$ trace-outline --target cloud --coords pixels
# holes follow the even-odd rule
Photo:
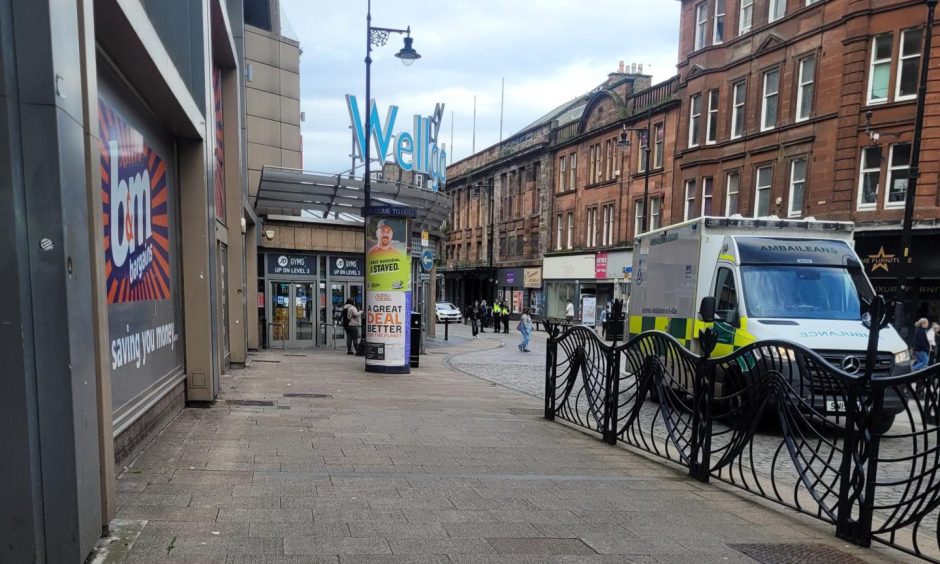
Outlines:
[[[439,140],[450,145],[450,130],[454,130],[453,160],[469,156],[473,147],[473,108],[476,95],[476,150],[499,141],[501,78],[506,78],[502,128],[504,138],[560,104],[601,84],[620,61],[643,64],[656,83],[675,74],[680,4],[674,0],[544,0],[522,2],[501,0],[452,0],[430,4],[423,0],[377,1],[373,3],[373,25],[400,28],[411,25],[414,46],[423,57],[407,69],[393,56],[402,45],[401,36],[391,35],[386,44],[373,50],[372,91],[382,117],[390,103],[400,106],[397,130],[410,129],[412,114],[429,115],[438,101],[447,104]],[[365,92],[365,2],[281,0],[281,4],[302,44],[301,79],[305,168],[331,172],[349,169],[350,129],[344,94],[355,93],[362,103]]]

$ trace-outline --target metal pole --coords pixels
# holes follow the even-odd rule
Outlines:
[[[910,296],[908,285],[908,278],[913,216],[917,184],[919,173],[919,162],[923,123],[925,111],[932,33],[935,11],[938,0],[925,0],[928,10],[917,97],[917,101],[908,184],[905,199],[905,210],[901,238],[902,259],[899,264],[898,281],[898,286],[896,295],[895,324],[907,330],[909,325],[906,315],[907,302]]]
[[[646,132],[646,139],[644,151],[644,180],[643,203],[643,227],[642,231],[645,233],[649,231],[649,219],[651,212],[649,205],[649,187],[650,165],[651,121],[651,109],[648,113],[648,124]]]
[[[365,115],[365,127],[363,152],[364,168],[363,197],[364,207],[362,211],[363,223],[363,265],[368,253],[366,232],[368,228],[368,209],[371,205],[371,172],[370,168],[371,122],[371,35],[372,31],[371,24],[371,0],[367,1],[367,52],[365,60],[366,70]],[[361,347],[363,356],[367,358],[367,337],[368,321],[362,326]],[[369,302],[369,294],[366,280],[368,273],[364,271],[364,290],[363,303],[366,314],[368,320]]]

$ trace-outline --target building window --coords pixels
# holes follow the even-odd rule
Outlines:
[[[566,249],[572,249],[574,244],[574,216],[573,212],[568,212],[567,217],[567,242]]]
[[[754,217],[764,217],[769,216],[772,187],[772,182],[773,168],[769,166],[757,168],[755,189],[754,212]]]
[[[608,204],[603,207],[604,213],[603,219],[604,221],[604,230],[603,243],[605,246],[614,244],[614,229],[615,225],[614,220],[614,204]]]
[[[815,56],[808,56],[799,61],[798,84],[795,121],[802,121],[806,120],[811,116],[814,90]]]
[[[897,81],[896,85],[895,100],[906,100],[916,98],[918,86],[918,79],[920,64],[922,33],[921,29],[902,31],[899,57]]]
[[[717,45],[723,43],[724,30],[725,8],[724,9],[725,0],[715,0],[713,35],[713,44]]]
[[[563,247],[562,243],[563,241],[563,233],[564,229],[563,224],[563,217],[560,213],[556,217],[556,249],[561,250]]]
[[[741,137],[744,131],[745,117],[746,81],[741,81],[734,84],[732,88],[733,92],[732,100],[731,139],[735,139]]]
[[[893,36],[889,34],[883,34],[873,38],[871,61],[869,75],[868,103],[873,104],[886,102],[888,98]]]
[[[702,2],[695,6],[695,16],[696,20],[694,38],[694,50],[699,50],[705,46],[705,42],[707,26],[707,2]]]
[[[688,147],[694,147],[699,144],[701,115],[701,106],[702,102],[700,93],[691,97],[690,104],[690,111],[689,134]]]
[[[248,25],[268,31],[272,31],[271,16],[271,10],[269,0],[245,0],[244,5],[244,23]]]
[[[807,160],[804,158],[796,159],[791,162],[791,167],[788,212],[788,217],[798,217],[802,216],[804,205],[805,193]]]
[[[541,203],[539,187],[541,172],[541,162],[535,162],[533,166],[532,212],[532,214],[539,214],[541,211]]]
[[[644,203],[642,199],[637,199],[634,204],[634,236],[638,235],[644,232],[643,230],[644,214]]]
[[[908,185],[910,160],[911,158],[911,145],[907,143],[891,145],[887,182],[887,196],[885,208],[904,207]]]
[[[696,200],[696,179],[690,179],[685,182],[685,202],[683,218],[685,221],[696,217],[697,208],[695,204]]]
[[[713,187],[713,177],[703,177],[702,204],[702,216],[712,216]]]
[[[596,145],[591,145],[589,148],[589,184],[594,184],[597,180],[597,162],[598,158]]]
[[[576,189],[576,180],[577,158],[577,153],[571,153],[569,156],[568,166],[569,170],[569,182],[568,187],[570,191]]]
[[[858,209],[874,209],[877,203],[879,189],[881,165],[881,147],[866,147],[862,149],[859,188]]]
[[[654,135],[653,158],[653,168],[659,169],[663,167],[664,155],[663,156],[664,148],[664,123],[654,124]]]
[[[637,152],[637,161],[638,159],[637,171],[641,173],[646,172],[647,159],[646,154],[645,148],[646,144],[641,141],[640,145]]]
[[[776,126],[778,113],[779,95],[779,69],[775,69],[764,73],[763,80],[763,91],[761,113],[761,130],[764,131],[772,129]]]
[[[739,203],[740,173],[736,171],[727,173],[726,180],[725,213],[726,216],[730,216],[739,213]]]
[[[752,26],[753,6],[754,0],[740,0],[739,21],[739,35],[742,35],[750,31]]]
[[[783,17],[786,12],[786,0],[769,0],[768,9],[768,23],[775,21]]]
[[[597,220],[597,207],[593,207],[587,210],[587,224],[588,228],[587,233],[587,247],[592,247],[596,246]]]
[[[719,95],[718,89],[709,91],[708,100],[708,112],[706,124],[706,144],[714,144],[717,139],[718,111]]]
[[[660,226],[660,221],[661,201],[659,197],[655,197],[650,199],[650,207],[651,209],[649,225],[649,229],[652,230],[658,229]]]
[[[605,179],[609,181],[613,179],[613,166],[614,162],[613,155],[613,144],[611,140],[607,140],[605,143],[605,162],[606,166]]]
[[[560,165],[559,182],[560,192],[564,192],[568,190],[567,185],[568,178],[566,172],[566,164],[567,160],[565,156],[560,159]]]

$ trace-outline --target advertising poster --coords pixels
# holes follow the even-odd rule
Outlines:
[[[103,240],[110,340],[109,347],[114,425],[117,430],[133,419],[147,403],[150,394],[162,383],[182,376],[182,355],[178,289],[173,282],[177,279],[176,232],[176,198],[172,191],[172,174],[160,144],[149,138],[111,104],[101,99],[98,106],[99,129]]]
[[[521,314],[524,306],[523,301],[523,291],[517,290],[512,292],[512,312],[517,314]]]
[[[582,319],[582,324],[589,327],[592,327],[596,325],[596,296],[586,295],[582,297],[582,305],[581,309]]]
[[[408,367],[410,351],[411,273],[412,260],[406,242],[410,233],[407,218],[392,218],[371,216],[367,224],[366,285],[367,298],[366,333],[367,344],[366,357],[366,366]]]

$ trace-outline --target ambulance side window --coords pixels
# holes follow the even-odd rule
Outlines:
[[[733,271],[729,268],[724,267],[720,267],[716,277],[715,297],[716,307],[716,318],[724,321],[736,327],[739,327],[738,310],[738,302]]]

